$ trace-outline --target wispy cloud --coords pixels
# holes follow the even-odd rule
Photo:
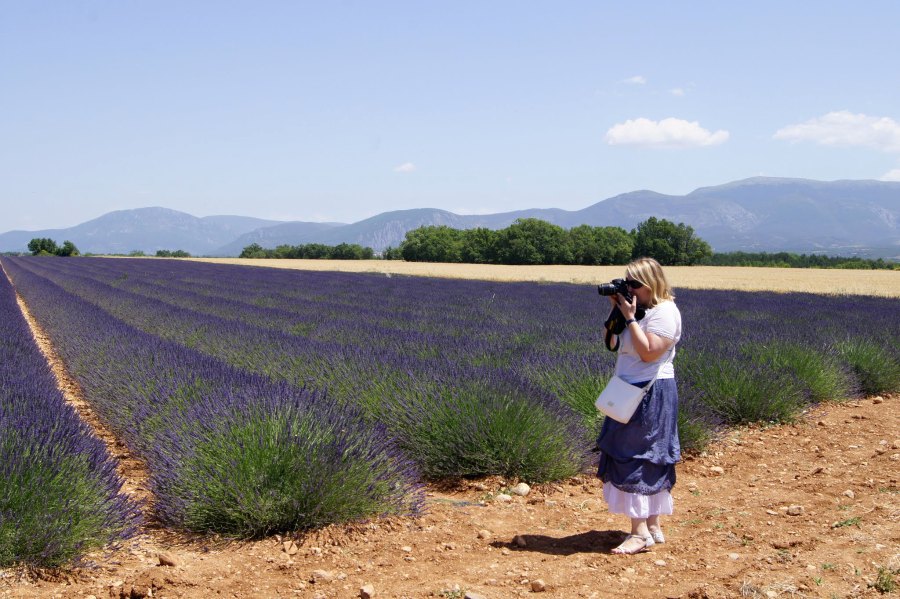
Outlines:
[[[410,173],[415,171],[416,167],[414,163],[410,162],[406,162],[394,168],[394,172],[403,173]]]
[[[880,181],[893,181],[900,182],[900,168],[896,168],[889,171],[880,177]]]
[[[798,124],[790,125],[780,129],[773,135],[774,139],[784,140],[793,142],[808,141],[827,146],[863,146],[876,148],[888,152],[900,152],[900,123],[889,117],[878,117],[846,111],[834,111]]]
[[[686,91],[682,88],[674,88],[670,90],[669,89],[670,94],[677,97],[681,97],[685,96]]]
[[[658,149],[667,148],[683,148],[718,145],[727,141],[730,135],[728,131],[722,130],[712,132],[702,127],[696,121],[690,122],[682,119],[668,118],[656,121],[645,118],[638,118],[617,124],[608,130],[605,136],[606,142],[610,145],[634,146]]]
[[[631,77],[624,80],[624,83],[635,85],[643,85],[647,83],[646,78],[640,75],[636,75]]]

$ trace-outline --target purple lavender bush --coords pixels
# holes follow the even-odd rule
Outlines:
[[[217,359],[133,328],[95,305],[70,293],[55,283],[28,270],[29,261],[9,261],[8,269],[34,314],[39,319],[96,410],[128,445],[147,462],[157,515],[163,522],[192,530],[213,531],[236,536],[257,536],[273,531],[296,530],[384,514],[416,514],[422,501],[416,474],[394,447],[394,440],[380,427],[364,420],[357,410],[336,405],[329,397],[230,366]]]
[[[418,385],[418,392],[385,401],[385,420],[398,437],[400,446],[413,456],[426,478],[475,477],[493,474],[535,482],[547,482],[571,477],[584,469],[588,462],[586,442],[591,436],[571,411],[552,396],[528,385],[513,375],[481,368],[457,367]]]
[[[321,397],[288,387],[263,384],[259,387],[199,398],[174,420],[163,426],[149,455],[153,464],[168,464],[152,479],[152,491],[160,500],[159,517],[167,524],[195,531],[212,531],[242,537],[259,537],[273,532],[301,530],[382,515],[406,515],[419,513],[422,501],[417,472],[399,452],[384,427],[371,424],[366,431],[360,431],[361,419],[353,410],[341,409]]]
[[[138,505],[121,492],[122,482],[105,447],[64,401],[45,359],[38,349],[16,302],[15,292],[4,274],[0,271],[0,568],[20,563],[41,566],[58,566],[70,563],[91,550],[117,543],[134,535],[141,519]]]

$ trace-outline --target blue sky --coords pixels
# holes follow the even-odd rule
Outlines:
[[[501,212],[538,206],[576,210],[620,193],[646,188],[672,195],[757,175],[819,179],[900,179],[900,80],[898,76],[900,4],[894,1],[842,2],[573,2],[191,1],[0,0],[0,231],[71,226],[113,210],[161,205],[196,215],[236,214],[286,220],[353,222],[389,210],[432,207],[463,213]]]

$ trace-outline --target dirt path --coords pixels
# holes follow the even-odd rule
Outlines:
[[[589,474],[558,484],[533,489],[529,495],[501,503],[492,496],[512,482],[495,479],[466,483],[454,489],[428,488],[428,512],[423,517],[330,528],[306,539],[271,538],[256,542],[228,543],[208,537],[188,539],[172,533],[143,535],[116,551],[91,555],[87,567],[39,580],[20,571],[0,572],[0,597],[72,597],[145,596],[150,588],[154,597],[359,597],[361,587],[371,584],[379,597],[472,597],[496,598],[531,596],[537,579],[547,588],[539,594],[549,597],[881,597],[875,587],[879,573],[900,568],[900,395],[814,408],[794,425],[736,430],[679,466],[675,514],[664,523],[669,542],[637,556],[614,556],[607,551],[621,540],[624,519],[606,513],[598,481]],[[175,566],[159,566],[159,552],[166,552]]]

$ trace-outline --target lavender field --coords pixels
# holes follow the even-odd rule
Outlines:
[[[537,482],[564,479],[588,467],[599,421],[592,403],[611,373],[615,356],[603,348],[601,326],[609,306],[591,285],[489,282],[361,274],[294,271],[164,260],[2,258],[3,266],[101,418],[148,464],[157,517],[173,527],[246,536],[307,528],[379,514],[411,514],[420,510],[422,481],[496,474]],[[676,361],[681,401],[679,423],[684,448],[699,450],[720,427],[739,423],[791,421],[808,404],[900,389],[900,316],[896,298],[676,290],[686,329]]]
[[[15,291],[0,271],[0,568],[15,564],[57,565],[65,563],[89,550],[128,538],[134,533],[139,522],[138,508],[121,493],[122,481],[116,473],[115,464],[103,445],[65,402],[46,361],[37,346],[16,301]]]

